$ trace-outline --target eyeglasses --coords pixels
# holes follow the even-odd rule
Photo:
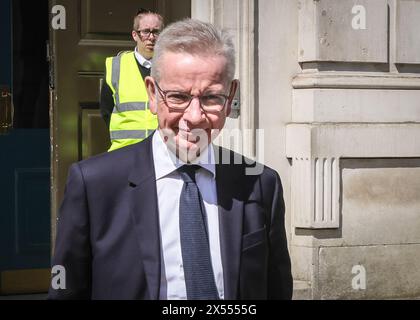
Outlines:
[[[136,30],[135,32],[140,36],[144,38],[148,38],[152,33],[156,38],[161,32],[161,30],[159,29],[143,29],[141,30]]]
[[[206,112],[219,112],[223,110],[225,106],[226,102],[230,97],[222,94],[207,94],[199,96],[194,96],[189,94],[185,92],[174,91],[170,90],[166,91],[162,90],[156,81],[155,82],[159,92],[167,106],[171,109],[179,111],[183,111],[187,109],[191,103],[192,100],[196,97],[199,99],[200,105],[202,109]]]

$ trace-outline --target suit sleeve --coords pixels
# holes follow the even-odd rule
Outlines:
[[[52,261],[52,272],[55,266],[59,266],[61,272],[56,275],[52,274],[52,278],[48,296],[48,299],[91,299],[91,256],[89,214],[84,179],[79,164],[76,163],[71,166],[65,191],[65,195],[60,210],[57,225],[57,233],[55,249]]]
[[[283,191],[280,179],[278,174],[275,172],[275,183],[274,192],[271,209],[271,221],[269,234],[270,242],[269,267],[268,274],[268,299],[291,299],[293,291],[293,281],[291,271],[291,264],[287,244],[285,225],[285,208],[283,196]]]

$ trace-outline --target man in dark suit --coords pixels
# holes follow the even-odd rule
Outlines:
[[[74,164],[70,169],[65,195],[60,211],[53,267],[59,266],[65,277],[61,284],[53,279],[49,294],[50,299],[290,299],[292,294],[292,278],[284,222],[284,206],[282,188],[279,176],[274,170],[258,164],[248,165],[249,161],[231,151],[213,145],[212,140],[223,127],[239,82],[234,79],[234,48],[230,38],[212,25],[194,20],[188,19],[172,24],[163,31],[156,46],[152,76],[145,79],[152,112],[158,116],[159,129],[142,142]],[[260,170],[257,175],[253,169],[259,166]]]

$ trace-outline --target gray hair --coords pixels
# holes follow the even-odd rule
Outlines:
[[[153,65],[151,72],[152,77],[159,81],[161,78],[160,64],[163,56],[166,52],[183,53],[202,56],[209,55],[220,55],[225,57],[227,62],[226,79],[229,82],[233,80],[235,72],[235,50],[231,36],[227,32],[216,27],[214,25],[193,19],[186,19],[170,24],[159,36],[154,50]]]

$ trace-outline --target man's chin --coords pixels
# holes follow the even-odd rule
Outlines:
[[[180,131],[176,132],[169,130],[162,130],[162,134],[163,139],[169,150],[185,163],[194,161],[198,157],[199,157],[208,146],[210,142],[210,139],[207,132],[203,131],[200,135],[195,135],[190,133],[186,134]]]

